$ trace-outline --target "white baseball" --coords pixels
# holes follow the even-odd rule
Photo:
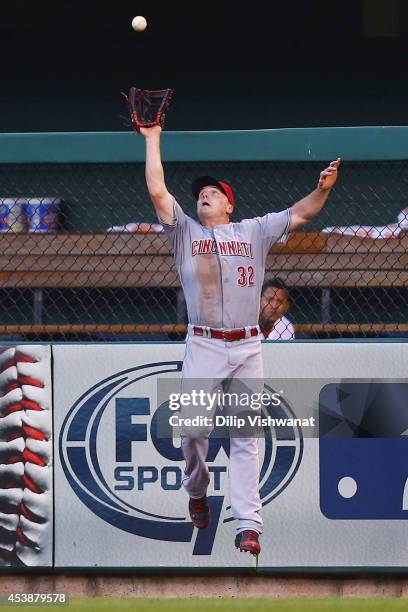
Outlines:
[[[27,566],[48,566],[52,562],[53,530],[52,436],[51,372],[49,347],[37,345],[22,345],[0,349],[0,507],[0,548],[7,551]],[[20,460],[8,465],[4,458],[11,454]],[[8,514],[3,514],[4,506],[13,509]],[[5,487],[4,482],[13,484],[13,489]],[[6,393],[11,383],[14,387]],[[13,432],[13,439],[9,439],[9,434]],[[8,412],[13,405],[13,410]],[[15,375],[12,381],[13,371]]]
[[[135,31],[140,32],[145,30],[147,26],[147,22],[145,18],[142,16],[137,16],[133,18],[132,23],[132,27]]]

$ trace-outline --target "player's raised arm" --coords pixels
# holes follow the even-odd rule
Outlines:
[[[161,158],[160,143],[161,127],[157,125],[150,128],[140,128],[140,132],[145,138],[146,150],[145,176],[149,193],[157,214],[164,223],[168,224],[172,224],[174,218],[173,209],[173,197],[168,191],[165,184],[164,173]]]
[[[308,195],[297,202],[291,208],[291,217],[289,227],[290,232],[300,228],[317,215],[324,205],[332,188],[336,182],[337,178],[338,170],[341,161],[339,157],[337,160],[331,162],[327,168],[321,172],[318,184],[315,190]]]

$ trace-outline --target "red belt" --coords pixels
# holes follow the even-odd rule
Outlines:
[[[210,338],[221,339],[228,342],[244,339],[248,336],[247,335],[245,328],[229,330],[224,330],[209,328],[205,328],[198,326],[193,326],[193,331],[194,335],[200,336],[204,336]],[[259,332],[257,327],[253,327],[249,329],[249,335],[252,337],[258,336]]]

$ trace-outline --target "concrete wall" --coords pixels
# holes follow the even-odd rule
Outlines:
[[[100,575],[84,574],[80,575],[51,575],[47,574],[31,575],[9,575],[0,577],[0,592],[33,593],[65,593],[72,597],[127,597],[176,598],[180,597],[219,598],[253,597],[258,598],[353,598],[386,598],[408,598],[408,577],[387,575],[358,575],[332,576],[322,575],[300,576],[257,576],[243,575],[211,576],[207,574],[190,576],[158,575],[134,575],[127,573]]]

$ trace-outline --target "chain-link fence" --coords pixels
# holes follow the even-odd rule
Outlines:
[[[0,275],[0,339],[19,340],[88,340],[183,339],[187,320],[185,304],[170,248],[152,207],[144,180],[144,164],[140,161],[135,163],[0,163],[1,194],[0,217],[1,264]],[[286,285],[290,298],[290,307],[284,316],[293,323],[297,338],[404,336],[408,331],[407,221],[403,212],[408,210],[408,161],[349,161],[343,159],[338,182],[322,212],[298,233],[291,235],[287,244],[273,247],[267,261],[265,279],[277,277]],[[269,161],[165,162],[166,184],[188,214],[195,216],[195,203],[190,190],[191,181],[198,175],[208,174],[231,183],[237,196],[233,221],[284,209],[314,189],[321,171],[329,160],[322,162],[297,161],[289,162]],[[276,326],[271,313],[271,327]]]

